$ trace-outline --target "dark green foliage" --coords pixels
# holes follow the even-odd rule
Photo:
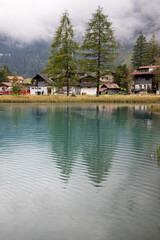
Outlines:
[[[128,87],[128,76],[129,72],[126,64],[122,65],[120,65],[115,68],[114,80],[116,84],[117,83],[120,87],[120,88],[124,88],[127,89]]]
[[[21,86],[18,79],[16,75],[15,74],[12,80],[12,90],[13,94],[20,95],[21,91]]]
[[[13,75],[12,74],[8,66],[4,65],[3,68],[6,69],[8,77],[9,76]]]
[[[67,86],[67,97],[69,94],[69,88],[72,83],[73,79],[75,78],[75,74],[77,67],[76,57],[78,48],[78,44],[77,42],[73,40],[74,36],[74,34],[73,27],[69,18],[69,15],[67,11],[65,11],[61,18],[60,25],[56,32],[54,37],[53,42],[51,45],[51,56],[49,56],[48,65],[45,70],[54,81],[57,82],[57,86],[62,87],[62,86],[65,82]]]
[[[155,36],[154,34],[148,44],[148,50],[147,48],[148,52],[148,59],[149,65],[153,65],[156,64],[157,58],[160,57],[160,46],[157,41],[155,37]]]
[[[133,49],[132,60],[133,67],[138,68],[140,66],[147,65],[148,61],[147,63],[147,43],[146,39],[144,35],[140,35],[137,40],[135,45]]]
[[[116,43],[114,36],[114,32],[112,28],[111,27],[111,22],[108,21],[108,16],[103,14],[103,9],[99,6],[95,13],[92,14],[92,19],[88,22],[86,30],[82,47],[82,51],[84,56],[85,61],[83,62],[83,66],[85,66],[85,69],[93,73],[97,73],[97,96],[99,96],[99,83],[101,74],[105,72],[105,70],[108,70],[113,62],[114,62],[116,54],[115,51],[117,46]]]
[[[9,80],[7,76],[7,72],[5,68],[1,68],[3,69],[0,69],[0,82],[9,82]]]
[[[136,43],[133,49],[132,59],[132,63],[135,68],[137,68],[141,66],[150,65],[155,65],[156,63],[156,59],[160,57],[160,46],[157,41],[154,34],[151,39],[147,44],[145,36],[141,35],[138,38]]]

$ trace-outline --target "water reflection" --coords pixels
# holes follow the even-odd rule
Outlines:
[[[54,239],[64,239],[68,240],[73,238],[78,240],[85,239],[91,240],[104,239],[118,240],[123,239],[143,239],[159,239],[159,229],[157,224],[160,218],[159,206],[160,202],[160,190],[159,186],[160,176],[160,169],[155,160],[150,157],[153,153],[157,143],[160,143],[159,128],[159,116],[150,114],[144,106],[124,106],[97,104],[86,104],[82,105],[72,104],[65,105],[57,104],[43,104],[39,105],[33,104],[0,104],[0,125],[1,129],[0,140],[0,226],[0,235],[3,240]]]

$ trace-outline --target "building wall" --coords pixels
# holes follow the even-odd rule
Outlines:
[[[135,84],[135,89],[137,90],[142,89],[147,90],[148,89],[152,89],[152,84]]]
[[[84,87],[80,89],[80,95],[96,95],[97,89],[96,87],[90,87],[92,88]]]
[[[138,78],[135,80],[135,84],[144,84],[142,85],[147,84],[152,84],[152,78],[144,79],[146,78],[139,78],[141,77]]]
[[[47,87],[30,87],[30,95],[47,95],[48,94]]]
[[[71,86],[69,89],[69,95],[76,94],[74,95],[78,95],[78,88],[74,86]],[[64,86],[63,89],[62,94],[67,95],[67,86]]]

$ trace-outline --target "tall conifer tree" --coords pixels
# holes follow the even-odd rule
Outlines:
[[[99,96],[99,91],[100,79],[101,73],[105,71],[115,59],[117,46],[116,43],[114,36],[114,32],[112,28],[111,27],[111,22],[108,21],[108,16],[103,14],[103,9],[99,6],[95,13],[92,14],[92,18],[89,20],[85,33],[82,49],[84,56],[86,69],[94,73],[96,73],[97,77],[97,96]]]
[[[155,36],[154,34],[148,44],[148,58],[149,64],[153,64],[152,65],[156,64],[157,58],[159,58],[160,56],[160,46],[155,37]]]
[[[132,57],[132,61],[133,67],[137,68],[141,66],[146,65],[148,63],[147,60],[147,43],[146,39],[144,35],[140,35],[137,39],[136,44],[134,45]]]
[[[60,25],[56,31],[53,41],[51,45],[51,56],[49,56],[48,65],[45,70],[54,81],[56,81],[58,86],[61,87],[65,82],[67,86],[67,96],[69,96],[69,92],[70,84],[74,76],[74,74],[76,70],[76,55],[78,47],[78,43],[77,42],[73,40],[74,36],[74,34],[73,27],[69,18],[69,15],[67,11],[65,11],[61,18],[60,23]]]

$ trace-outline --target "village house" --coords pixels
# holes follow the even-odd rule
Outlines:
[[[100,95],[109,94],[117,94],[119,92],[120,88],[116,83],[105,83],[101,85],[99,92]]]
[[[61,89],[56,88],[56,84],[52,79],[48,78],[47,74],[40,73],[35,76],[31,79],[32,84],[30,87],[30,94],[33,95],[46,95],[50,94],[63,95],[67,95],[67,85],[68,84],[64,83]],[[77,78],[74,83],[70,84],[69,91],[69,95],[96,95],[97,93],[97,80],[96,76],[89,73],[80,73],[75,77]],[[119,90],[120,89],[118,85],[112,82],[113,80],[113,76],[109,77],[109,80],[108,78],[108,74],[106,78],[106,76],[101,77],[99,89],[100,89],[100,94],[116,94]]]
[[[102,75],[100,78],[100,82],[103,83],[113,83],[114,81],[114,75],[112,74],[104,74],[106,75]]]
[[[9,82],[1,82],[0,85],[0,91],[6,91],[10,89],[11,89],[11,83]]]
[[[77,87],[77,95],[96,95],[97,91],[97,89],[96,76],[86,73],[85,74],[81,74],[81,76],[79,73],[79,79],[80,79],[78,84]]]
[[[46,95],[53,94],[54,90],[53,84],[53,80],[49,79],[47,74],[41,73],[36,74],[34,77],[33,76],[31,83],[32,81],[32,86],[30,86],[30,94],[33,95]]]
[[[19,82],[19,83],[23,83],[24,79],[22,76],[16,76]],[[12,83],[13,79],[15,76],[8,76],[9,81]]]
[[[152,65],[150,66],[142,66],[136,69],[133,73],[133,83],[131,89],[132,92],[138,92],[142,91],[150,93],[156,93],[158,89],[158,83],[155,83],[154,81],[154,77],[157,71],[160,67],[159,65],[154,66]]]

